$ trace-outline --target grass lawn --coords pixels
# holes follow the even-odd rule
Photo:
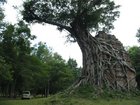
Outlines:
[[[129,99],[110,99],[112,98],[108,99],[110,98],[106,99],[108,98],[104,99],[103,98],[95,99],[90,99],[86,98],[72,97],[62,97],[55,95],[55,96],[47,98],[46,105],[140,105],[140,97],[136,97]]]
[[[2,100],[1,98],[0,102],[0,105],[46,105],[44,104],[46,100],[46,98],[39,98],[37,99],[23,100],[19,99],[15,100],[11,99],[6,99]]]
[[[42,98],[27,100],[19,100],[21,99],[13,100],[6,99],[4,100],[0,100],[0,105],[140,105],[140,99],[139,95],[138,97],[135,97],[131,99],[89,99],[85,98],[73,97],[64,97],[63,95],[63,97],[59,95],[53,95],[55,96],[51,96],[47,98]]]

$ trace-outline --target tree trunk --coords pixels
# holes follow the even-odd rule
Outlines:
[[[119,54],[120,52],[111,45],[107,43],[103,40],[97,39],[99,38],[94,37],[86,30],[85,30],[82,28],[77,24],[73,23],[72,25],[71,23],[72,28],[72,32],[82,52],[83,58],[83,67],[81,76],[79,79],[72,87],[75,88],[83,84],[89,84],[97,87],[100,89],[104,88],[105,87],[111,89],[118,90],[129,90],[133,88],[136,88],[135,74],[135,70],[128,65],[125,59],[122,58]],[[130,72],[133,75],[129,76]],[[119,67],[119,71],[118,69]]]
[[[51,95],[50,94],[50,80],[48,78],[48,83],[47,87],[48,85],[47,90],[47,96]]]

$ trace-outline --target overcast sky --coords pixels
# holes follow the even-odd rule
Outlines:
[[[115,29],[110,33],[116,36],[123,44],[125,46],[131,46],[138,45],[136,35],[137,30],[140,26],[140,11],[139,13],[140,7],[140,0],[114,0],[116,3],[121,5],[120,11],[120,15],[119,19],[115,22],[114,23]],[[34,43],[36,43],[40,41],[45,42],[48,46],[52,47],[52,48],[54,52],[58,52],[63,58],[67,60],[70,57],[76,59],[79,65],[82,65],[82,55],[80,50],[77,44],[70,43],[66,43],[66,38],[64,37],[68,34],[65,32],[60,33],[60,32],[56,30],[56,27],[48,25],[43,26],[38,24],[35,24],[31,26],[32,34],[36,35],[37,37],[37,38]],[[23,0],[6,0],[8,1],[5,7],[7,9],[5,10],[6,16],[6,20],[12,23],[16,23],[17,19],[19,16],[12,6],[16,4],[17,5],[21,5],[22,1]]]

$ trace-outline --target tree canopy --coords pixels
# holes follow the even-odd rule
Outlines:
[[[24,19],[28,22],[48,23],[49,24],[55,25],[59,27],[59,29],[65,29],[69,31],[70,30],[69,27],[70,27],[72,22],[78,22],[79,25],[85,29],[94,31],[96,30],[100,30],[100,28],[109,29],[113,28],[113,23],[119,15],[118,8],[119,7],[118,5],[116,6],[114,2],[115,1],[107,0],[40,0],[42,1],[34,0],[27,0],[24,4],[24,11],[22,12],[23,16],[23,20]]]

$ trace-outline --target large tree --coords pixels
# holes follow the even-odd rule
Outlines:
[[[95,32],[102,30],[105,31],[109,31],[109,30],[114,28],[113,23],[119,15],[119,11],[118,10],[119,6],[115,5],[114,1],[110,0],[27,0],[24,4],[24,10],[22,11],[23,17],[23,19],[30,23],[40,23],[44,24],[45,23],[57,26],[60,31],[65,30],[69,32],[70,34],[69,36],[73,38],[78,44],[82,52],[83,58],[83,68],[81,74],[81,78],[77,81],[73,87],[76,87],[82,84],[84,84],[88,83],[97,87],[101,88],[105,86],[115,89],[121,88],[126,89],[128,89],[133,88],[131,86],[129,87],[129,81],[127,81],[127,76],[126,79],[126,83],[128,83],[128,85],[123,87],[119,86],[116,82],[111,82],[105,78],[104,77],[104,73],[106,66],[105,64],[112,64],[110,63],[112,62],[103,60],[103,55],[105,54],[113,59],[117,60],[121,65],[122,69],[128,66],[125,64],[121,62],[123,61],[119,59],[118,54],[115,54],[115,50],[110,46],[111,47],[103,47],[105,46],[109,46],[108,44],[104,43],[91,35],[90,32],[94,31]],[[110,67],[111,69],[111,65],[109,65]]]

